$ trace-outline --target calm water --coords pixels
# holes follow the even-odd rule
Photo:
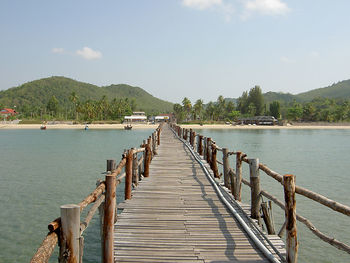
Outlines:
[[[350,174],[350,130],[219,130],[196,130],[201,134],[213,138],[220,147],[226,147],[232,150],[245,152],[249,158],[259,158],[260,162],[265,164],[273,170],[281,174],[295,174],[297,184],[304,187],[350,206],[350,184],[349,180]],[[350,221],[348,217],[300,196],[297,196],[297,213],[306,217],[321,231],[350,245]],[[315,236],[302,224],[298,224],[299,258],[299,262],[350,262],[349,255],[336,249],[320,240]],[[260,171],[262,188],[277,196],[283,201],[283,186]],[[274,205],[275,221],[277,232],[284,221],[284,212]],[[243,201],[250,203],[248,187],[243,186]],[[248,165],[244,163],[244,177],[249,180],[249,174]],[[217,158],[222,158],[219,152]],[[234,167],[233,157],[231,163]]]
[[[28,262],[47,232],[47,224],[53,219],[59,216],[59,206],[68,203],[77,203],[95,188],[96,179],[104,177],[101,173],[105,171],[106,159],[120,159],[123,149],[138,145],[151,134],[152,130],[137,130],[133,131],[113,130],[84,131],[76,130],[0,130],[0,262]],[[258,158],[272,169],[282,174],[291,173],[296,175],[297,184],[303,186],[346,204],[350,205],[349,183],[347,179],[350,174],[350,130],[200,130],[202,134],[212,137],[222,147],[226,146],[231,150],[240,150],[246,153],[252,158]],[[333,212],[329,209],[302,198],[297,198],[297,211],[311,220],[320,230],[350,244],[350,230],[348,217]],[[350,262],[348,255],[323,243],[302,225],[298,225],[299,229],[300,254],[299,262]],[[96,262],[100,260],[99,226],[96,216],[85,233],[84,262]],[[261,177],[263,188],[282,198],[282,186],[261,173]],[[282,222],[281,211],[275,206],[277,229]],[[249,201],[248,188],[243,188],[245,200]],[[244,177],[248,176],[246,168]],[[51,262],[56,262],[54,256]],[[119,191],[119,196],[124,195]]]
[[[105,176],[100,174],[106,170],[106,159],[113,159],[120,160],[123,149],[140,145],[143,139],[147,138],[153,130],[137,130],[133,131],[115,130],[48,130],[44,131],[36,130],[0,130],[0,234],[0,262],[28,262],[47,233],[47,224],[60,215],[60,205],[71,203],[78,203],[95,188],[96,180]],[[100,249],[98,216],[95,216],[85,234],[84,262],[100,262]],[[52,262],[57,262],[57,257],[53,257]],[[120,197],[124,194],[119,192]]]

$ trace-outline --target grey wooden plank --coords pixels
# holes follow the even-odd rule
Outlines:
[[[180,141],[165,127],[161,136],[161,144],[150,166],[150,177],[143,179],[133,193],[133,198],[118,205],[123,211],[118,217],[115,229],[115,261],[120,262],[208,262],[212,261],[255,262],[267,262],[259,251],[255,247],[220,200],[200,167]],[[275,236],[270,238],[277,244],[281,241]],[[250,208],[242,205],[244,209],[243,213]]]

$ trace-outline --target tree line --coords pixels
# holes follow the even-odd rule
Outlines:
[[[240,118],[244,117],[263,116],[272,116],[279,120],[306,122],[311,122],[320,121],[329,122],[350,121],[350,100],[342,99],[316,98],[308,102],[300,102],[294,101],[289,103],[281,102],[276,100],[269,103],[265,103],[264,97],[260,86],[255,86],[248,91],[244,91],[240,97],[236,101],[224,99],[224,97],[220,95],[215,102],[210,102],[205,105],[202,99],[196,100],[194,104],[186,97],[179,103],[174,104],[173,110],[176,118],[179,123],[188,122],[232,122],[236,121]]]
[[[20,114],[20,118],[30,119],[51,120],[57,119],[62,120],[91,121],[98,120],[113,120],[122,121],[125,115],[131,115],[136,108],[136,103],[134,99],[124,98],[115,98],[109,101],[105,95],[99,100],[91,100],[81,101],[75,92],[72,92],[69,97],[70,103],[70,107],[62,107],[58,99],[53,94],[45,106],[30,107],[26,105],[19,106],[17,110]]]

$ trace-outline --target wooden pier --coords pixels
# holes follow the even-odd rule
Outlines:
[[[150,166],[150,173],[148,178],[144,178],[133,192],[132,199],[128,200],[118,207],[124,210],[118,217],[114,233],[114,253],[116,262],[269,262],[263,254],[250,239],[237,221],[219,198],[212,184],[208,179],[202,168],[188,149],[169,128],[165,127],[162,132],[161,139],[162,143],[157,150],[158,154],[154,157]],[[275,241],[280,240],[276,236]]]
[[[174,124],[160,125],[139,147],[125,150],[117,166],[116,160],[107,160],[107,169],[105,180],[98,180],[96,189],[78,204],[61,205],[61,216],[48,224],[49,232],[32,258],[31,263],[47,263],[54,252],[55,245],[59,245],[58,262],[83,262],[84,240],[83,234],[95,213],[99,210],[101,233],[101,263],[125,262],[281,262],[296,263],[298,255],[297,226],[296,221],[303,223],[314,235],[334,247],[350,254],[350,246],[320,231],[306,218],[296,212],[295,194],[299,194],[341,214],[350,216],[350,207],[295,184],[295,175],[280,175],[255,159],[248,158],[247,154],[239,151],[231,151],[227,148],[220,148],[212,139]],[[260,171],[282,185],[284,194],[284,203],[260,187]],[[275,232],[272,211],[272,202],[284,211],[285,221],[280,230]],[[241,203],[242,184],[249,186],[250,192],[250,204]],[[124,181],[125,201],[116,205],[116,193]],[[249,164],[249,181],[243,178],[242,167],[243,163]],[[235,167],[230,168],[229,156],[235,156]],[[81,218],[83,209],[89,209],[85,219]],[[222,159],[218,158],[217,153],[222,152]],[[262,197],[267,198],[269,202],[262,202]],[[281,239],[285,231],[285,244]],[[220,164],[223,169],[217,169]]]

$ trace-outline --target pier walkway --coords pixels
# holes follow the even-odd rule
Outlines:
[[[150,175],[142,180],[133,192],[132,199],[126,201],[119,206],[123,211],[118,217],[114,232],[114,257],[116,262],[270,262],[251,240],[234,217],[219,198],[214,188],[201,167],[184,143],[172,132],[168,126],[164,126],[161,136],[161,143],[150,165]]]

